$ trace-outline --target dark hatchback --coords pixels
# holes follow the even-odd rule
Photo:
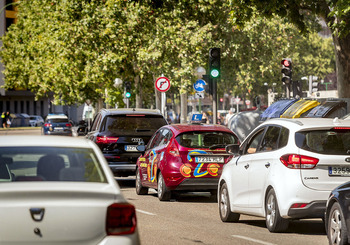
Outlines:
[[[136,166],[136,162],[141,153],[136,148],[141,141],[146,145],[154,133],[162,126],[168,124],[167,122],[159,110],[141,109],[124,109],[102,109],[94,118],[91,129],[88,133],[86,137],[96,143],[103,153],[111,169],[115,176],[130,176],[135,175]]]
[[[63,114],[49,114],[46,118],[43,126],[42,127],[42,134],[47,135],[57,135],[68,136],[72,136],[73,132],[72,129],[72,125],[67,116]]]
[[[349,209],[350,203],[350,182],[347,182],[334,189],[331,193],[329,198],[327,202],[327,206],[325,214],[325,222],[326,230],[329,242],[329,244],[350,244],[350,213]]]

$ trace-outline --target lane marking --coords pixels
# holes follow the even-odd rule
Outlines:
[[[259,240],[248,237],[237,235],[232,235],[232,237],[234,237],[250,241],[261,244],[266,245],[275,245],[275,244]]]
[[[138,209],[136,209],[136,211],[141,213],[149,215],[154,215],[152,216],[157,215],[146,211],[145,211]]]

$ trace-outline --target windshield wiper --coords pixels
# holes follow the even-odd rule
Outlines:
[[[227,146],[224,144],[217,144],[210,146],[209,149],[225,148]]]

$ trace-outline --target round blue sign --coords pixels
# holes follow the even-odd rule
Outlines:
[[[194,84],[194,89],[198,92],[203,92],[205,89],[206,82],[205,81],[200,79],[201,80],[197,80]]]

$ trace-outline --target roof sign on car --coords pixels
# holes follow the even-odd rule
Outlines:
[[[201,123],[202,119],[202,114],[193,114],[192,117],[191,122],[194,123]]]

